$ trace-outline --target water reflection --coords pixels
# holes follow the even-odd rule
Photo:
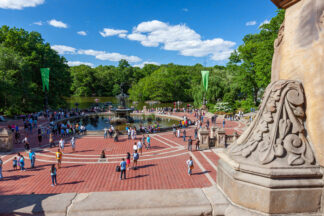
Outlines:
[[[152,115],[153,116],[133,116],[134,122],[135,123],[129,123],[117,125],[113,125],[114,127],[120,131],[124,131],[126,127],[127,126],[139,128],[141,126],[145,127],[152,126],[159,126],[160,128],[171,127],[172,127],[174,123],[176,126],[179,122],[176,120],[165,118],[156,117]],[[72,120],[68,120],[73,124],[78,123],[84,125],[88,131],[102,130],[105,128],[109,128],[111,124],[110,123],[112,116],[101,116],[95,115],[97,116],[89,116],[76,118]]]

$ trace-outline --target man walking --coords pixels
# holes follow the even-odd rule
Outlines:
[[[185,140],[186,136],[186,130],[184,128],[183,133],[183,141],[187,141]]]
[[[198,137],[198,128],[196,127],[194,131],[194,138],[197,139]]]
[[[64,150],[65,142],[63,138],[61,138],[60,142],[59,140],[59,145],[63,152]]]
[[[31,168],[34,168],[35,167],[35,163],[36,157],[35,152],[32,151],[34,150],[30,150],[29,155],[30,160],[31,164]]]
[[[151,148],[151,139],[149,135],[147,137],[147,150]]]
[[[62,157],[62,153],[59,148],[56,153],[56,157],[58,166],[59,169],[61,166]]]
[[[126,179],[126,163],[124,158],[122,158],[122,161],[120,163],[120,168],[121,172],[120,179],[121,181],[124,174],[124,179]]]
[[[188,151],[192,151],[192,142],[191,135],[188,140],[188,144],[187,149],[188,147]]]

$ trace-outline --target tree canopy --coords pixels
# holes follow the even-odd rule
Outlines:
[[[18,113],[35,111],[43,108],[44,96],[40,72],[40,68],[47,67],[51,69],[50,78],[49,105],[53,108],[61,106],[64,102],[64,97],[73,95],[78,96],[115,96],[122,90],[130,95],[131,100],[136,101],[157,100],[163,102],[185,101],[192,102],[197,106],[201,105],[204,92],[202,87],[201,74],[202,69],[210,71],[209,80],[209,86],[206,96],[209,108],[213,109],[218,102],[225,102],[232,111],[239,108],[246,109],[258,105],[266,87],[270,83],[271,75],[271,63],[274,50],[273,45],[274,41],[277,37],[280,26],[284,19],[284,10],[279,10],[277,14],[270,22],[259,27],[259,33],[246,35],[243,39],[243,43],[232,53],[226,66],[205,67],[200,64],[189,66],[177,65],[172,63],[163,65],[156,65],[148,64],[141,68],[132,66],[125,60],[121,60],[117,66],[99,66],[94,68],[84,65],[69,67],[65,58],[58,55],[56,51],[52,50],[49,44],[44,42],[40,34],[36,32],[30,32],[20,29],[3,26],[0,30],[0,113]]]

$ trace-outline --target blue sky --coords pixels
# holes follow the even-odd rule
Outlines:
[[[117,65],[121,58],[126,59],[133,65],[141,66],[147,62],[158,64],[177,63],[175,64],[192,65],[199,63],[209,66],[226,64],[229,54],[242,43],[242,38],[249,33],[256,33],[260,24],[272,18],[276,13],[276,7],[268,0],[130,0],[0,0],[0,25],[6,25],[13,27],[23,28],[27,30],[40,32],[45,41],[50,43],[53,48],[66,57],[70,65],[77,65],[83,63],[93,66],[104,65]]]

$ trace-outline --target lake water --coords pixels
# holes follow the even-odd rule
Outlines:
[[[156,119],[154,115],[150,116],[131,116],[134,120],[134,122],[125,124],[114,125],[114,127],[120,131],[125,131],[126,126],[130,126],[131,127],[136,126],[137,130],[140,126],[144,126],[147,127],[150,125],[152,126],[158,124],[160,128],[164,128],[171,127],[174,125],[172,124],[178,125],[179,121],[171,119],[165,118],[157,118]],[[89,116],[85,117],[77,118],[69,121],[72,123],[78,123],[84,125],[88,131],[95,131],[102,130],[105,128],[109,128],[111,124],[110,125],[110,120],[113,116]]]
[[[94,104],[99,103],[112,102],[113,104],[117,104],[118,102],[116,98],[114,97],[69,97],[71,98],[66,98],[66,101],[68,105],[68,108],[76,108],[76,104],[78,104],[78,108],[83,109],[89,108],[90,107]],[[174,107],[174,103],[166,103],[152,104],[141,102],[143,103],[140,103],[134,104],[130,102],[126,105],[129,107],[133,107],[139,110],[143,109],[143,106],[146,106],[147,108],[164,107]],[[194,104],[185,102],[179,105],[180,108],[187,107],[187,104]]]

